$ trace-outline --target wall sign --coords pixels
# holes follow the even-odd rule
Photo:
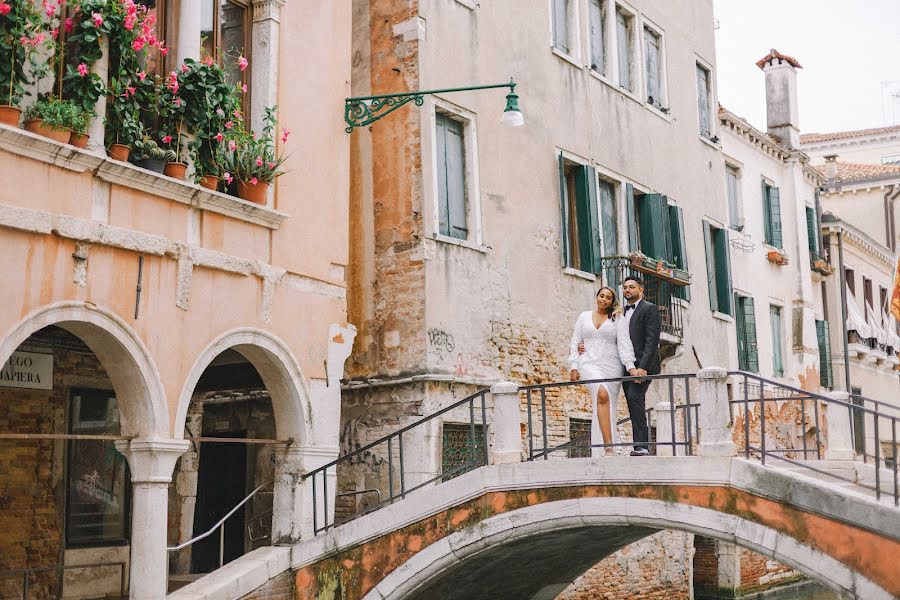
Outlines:
[[[17,351],[13,353],[0,369],[0,387],[7,387],[48,390],[53,390],[53,354],[41,354]]]

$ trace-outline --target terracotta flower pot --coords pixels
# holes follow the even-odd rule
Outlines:
[[[85,148],[89,140],[89,136],[85,134],[78,134],[73,131],[70,136],[69,143],[71,145],[78,148]]]
[[[772,250],[767,253],[767,259],[771,262],[779,266],[787,264],[788,260],[786,255],[776,250]]]
[[[238,195],[240,199],[259,204],[265,204],[266,202],[269,184],[264,182],[260,182],[256,184],[242,181],[238,181]]]
[[[108,154],[109,158],[123,162],[127,161],[130,153],[130,147],[126,145],[120,144],[111,144],[108,150]]]
[[[0,105],[0,123],[1,123],[15,127],[19,127],[19,122],[22,111],[19,107],[10,105]]]
[[[203,188],[215,191],[218,190],[219,181],[219,177],[211,175],[205,175],[200,179],[199,184]]]
[[[187,166],[185,163],[175,162],[166,163],[163,171],[164,175],[178,179],[184,179],[186,172]]]
[[[71,135],[71,130],[67,128],[58,128],[45,125],[41,119],[34,119],[29,121],[25,125],[25,129],[30,132],[53,140],[60,143],[68,143]]]

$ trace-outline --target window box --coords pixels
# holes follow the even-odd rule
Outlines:
[[[769,261],[776,265],[781,266],[785,266],[789,264],[789,258],[784,252],[780,250],[775,249],[767,252],[766,256]]]
[[[832,265],[828,261],[823,258],[813,258],[811,262],[811,266],[812,270],[822,275],[827,276],[832,274],[834,269]]]
[[[652,274],[659,278],[680,286],[686,286],[690,285],[691,277],[687,271],[670,266],[665,261],[653,259],[635,251],[628,256],[631,261],[631,266],[636,270],[646,274]]]

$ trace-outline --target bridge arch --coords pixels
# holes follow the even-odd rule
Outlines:
[[[165,392],[158,369],[148,349],[135,331],[120,317],[112,311],[89,302],[65,301],[42,307],[28,314],[0,338],[0,363],[4,363],[17,348],[33,334],[52,324],[66,330],[81,339],[97,357],[107,372],[116,394],[121,417],[122,434],[152,438],[169,438],[169,415]]]
[[[829,555],[762,524],[734,515],[692,505],[629,497],[592,497],[545,502],[496,515],[447,536],[425,548],[400,565],[364,596],[365,600],[411,600],[447,598],[461,593],[468,598],[497,598],[497,588],[511,597],[551,600],[578,576],[606,556],[631,543],[663,529],[675,529],[734,543],[782,562],[841,593],[860,598],[893,598],[892,594]],[[528,569],[515,569],[524,551],[529,555]],[[549,561],[545,569],[539,568],[542,560]]]

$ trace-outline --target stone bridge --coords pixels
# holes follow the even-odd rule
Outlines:
[[[768,464],[737,454],[731,435],[731,419],[723,369],[707,369],[697,374],[700,385],[698,456],[665,456],[667,447],[658,445],[656,457],[619,456],[522,461],[522,436],[519,390],[513,383],[493,387],[490,463],[448,481],[421,487],[368,514],[314,535],[307,522],[305,540],[291,547],[258,549],[169,597],[182,599],[241,598],[273,579],[289,577],[295,600],[356,600],[517,599],[552,600],[576,578],[607,555],[662,529],[680,530],[736,544],[784,563],[850,598],[885,599],[900,597],[900,510],[889,492],[878,496],[862,486],[837,482],[822,475],[835,470],[860,472],[867,466],[852,462],[847,404],[828,405],[828,446],[815,471],[769,459]],[[304,484],[307,519],[316,500],[308,478]],[[883,491],[897,486],[892,472],[880,475]],[[324,520],[333,524],[333,506],[321,505],[321,489],[316,511],[332,512]],[[670,429],[658,427],[658,438],[675,440]]]

